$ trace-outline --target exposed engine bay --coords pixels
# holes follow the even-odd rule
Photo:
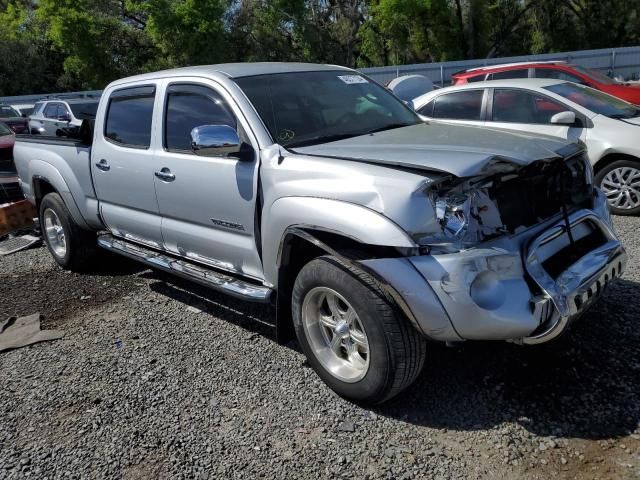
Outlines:
[[[424,238],[422,243],[447,250],[468,248],[501,235],[517,233],[541,222],[559,213],[579,207],[587,207],[592,194],[591,166],[583,154],[567,159],[557,159],[535,162],[514,172],[502,172],[487,176],[450,180],[432,187],[431,196],[434,202],[437,217],[442,229],[442,233]]]

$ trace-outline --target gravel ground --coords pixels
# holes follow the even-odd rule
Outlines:
[[[274,341],[273,311],[266,307],[242,303],[141,267],[126,260],[110,258],[104,270],[88,275],[65,273],[55,265],[44,247],[0,258],[0,318],[39,311],[45,316],[44,327],[64,329],[64,339],[0,354],[0,478],[111,478],[484,478],[640,478],[640,337],[637,314],[640,309],[640,219],[616,218],[617,227],[631,255],[626,274],[570,333],[555,344],[528,348],[499,343],[470,344],[454,349],[432,345],[424,372],[414,386],[394,401],[369,411],[336,397],[314,374],[295,345],[281,346]]]

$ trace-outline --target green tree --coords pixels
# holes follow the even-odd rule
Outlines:
[[[214,63],[230,60],[234,56],[229,47],[226,28],[227,12],[232,0],[129,0],[125,4],[142,25],[147,36],[158,51],[157,58],[148,65],[155,68]]]
[[[456,40],[460,37],[459,25],[456,20],[451,3],[445,0],[371,0],[368,5],[367,19],[362,28],[359,36],[362,42],[360,65],[374,65],[428,62],[459,58],[463,55],[460,46],[460,42]]]
[[[32,1],[20,1],[18,2],[6,2],[0,13],[0,59],[0,95],[17,95],[25,93],[42,93],[65,88],[58,81],[63,73],[62,63],[64,58],[63,54],[55,49],[46,36],[46,31],[42,24],[38,22],[35,16]]]
[[[38,0],[36,14],[39,21],[45,25],[48,38],[56,48],[65,54],[64,68],[69,84],[82,88],[102,88],[109,82],[117,78],[137,73],[155,57],[157,50],[148,38],[143,25],[132,18],[132,14],[128,11],[126,2],[113,0]]]

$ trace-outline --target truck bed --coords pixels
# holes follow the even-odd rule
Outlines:
[[[90,145],[85,141],[76,138],[62,137],[38,135],[25,134],[16,135],[16,142],[41,144],[46,145],[60,145],[71,146],[90,147]]]
[[[20,185],[27,199],[34,202],[38,187],[37,182],[44,182],[48,184],[63,197],[76,221],[87,228],[100,228],[101,224],[98,215],[98,205],[91,175],[91,146],[87,142],[77,138],[59,137],[36,135],[17,135],[14,150],[14,161],[20,180]]]

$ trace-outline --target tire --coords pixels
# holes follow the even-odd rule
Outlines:
[[[43,238],[54,260],[64,269],[75,271],[84,271],[92,265],[97,249],[95,233],[83,229],[76,224],[59,194],[55,193],[49,193],[40,201],[39,216]]]
[[[372,277],[357,268],[346,266],[333,256],[323,256],[311,261],[302,268],[295,281],[292,296],[292,310],[294,326],[298,340],[311,366],[324,382],[340,396],[359,403],[378,404],[386,401],[400,393],[415,380],[423,368],[426,352],[426,340],[409,323]],[[340,314],[332,316],[333,310],[337,310]],[[344,323],[349,325],[346,333]]]
[[[595,183],[605,194],[609,202],[611,213],[618,215],[636,216],[640,214],[640,161],[636,161],[621,159],[613,162],[605,166],[595,175]]]

